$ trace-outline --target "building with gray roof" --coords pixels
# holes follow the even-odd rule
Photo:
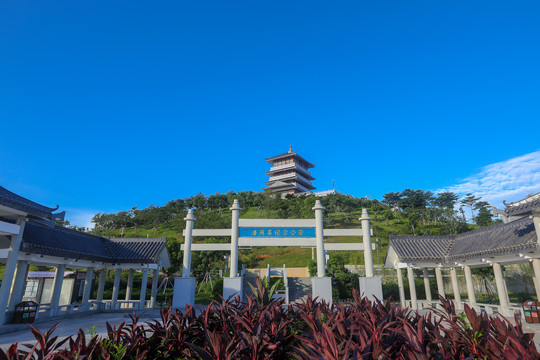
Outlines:
[[[530,263],[534,274],[534,283],[537,295],[540,300],[540,192],[519,201],[507,204],[505,210],[497,210],[504,222],[465,233],[439,236],[391,236],[385,262],[385,266],[397,269],[398,282],[401,300],[405,305],[405,299],[401,269],[407,269],[410,285],[414,284],[414,269],[423,269],[428,304],[432,301],[427,285],[429,285],[429,270],[434,269],[438,290],[441,295],[445,295],[444,287],[442,283],[442,271],[450,271],[457,307],[462,306],[456,271],[463,268],[467,285],[468,301],[471,306],[478,306],[472,283],[471,268],[492,266],[500,302],[500,312],[508,315],[511,311],[502,266],[510,264]],[[414,309],[418,307],[414,286],[411,286],[411,305]]]
[[[155,304],[159,271],[162,267],[170,267],[166,238],[107,238],[55,225],[57,219],[63,219],[64,213],[54,213],[59,207],[48,207],[29,200],[0,186],[0,260],[6,263],[0,291],[0,315],[0,325],[10,320],[16,304],[22,300],[27,282],[27,276],[30,264],[56,268],[55,279],[51,290],[51,304],[40,304],[38,316],[56,316],[79,311],[113,311],[127,308],[142,309]],[[82,303],[61,305],[59,303],[64,275],[67,268],[86,270],[86,277]],[[142,272],[141,299],[131,300],[134,272]],[[107,271],[114,271],[115,275],[111,300],[103,300]],[[125,270],[129,272],[126,297],[123,301],[118,299],[121,272]],[[96,271],[99,271],[97,298],[93,300],[89,298]],[[153,273],[152,281],[151,300],[147,304],[146,297],[146,290],[149,272]]]

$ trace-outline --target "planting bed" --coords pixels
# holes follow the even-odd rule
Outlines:
[[[441,299],[444,310],[435,310],[426,316],[391,303],[372,303],[354,293],[354,299],[350,304],[329,306],[308,298],[303,304],[285,306],[282,301],[269,301],[267,296],[250,297],[245,303],[232,299],[221,304],[213,303],[198,316],[192,306],[186,307],[185,311],[165,309],[161,313],[161,320],[153,320],[145,327],[134,314],[129,323],[113,327],[107,325],[108,333],[106,337],[93,336],[80,329],[77,335],[61,340],[53,336],[54,327],[44,334],[33,328],[37,342],[31,349],[14,343],[6,352],[0,350],[0,359],[211,359],[539,359],[540,355],[532,339],[533,335],[523,333],[519,318],[512,324],[504,318],[478,314],[467,306],[463,314],[456,314],[452,301]]]

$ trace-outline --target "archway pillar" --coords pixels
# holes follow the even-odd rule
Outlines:
[[[196,219],[193,213],[193,209],[189,209],[186,218],[184,218],[186,225],[184,247],[182,277],[176,277],[174,280],[174,290],[172,304],[172,308],[183,309],[187,305],[192,305],[195,301],[195,296],[196,278],[191,277],[191,250],[192,244],[194,223]],[[225,282],[227,278],[224,278],[224,284]],[[154,282],[157,282],[157,277]],[[231,252],[232,250],[232,245],[231,246]]]
[[[322,301],[323,300],[328,303],[332,303],[332,280],[330,277],[326,277],[325,268],[324,232],[323,225],[323,212],[324,208],[319,200],[316,200],[315,205],[312,209],[315,213],[316,250],[317,254],[317,277],[312,277],[312,297]]]

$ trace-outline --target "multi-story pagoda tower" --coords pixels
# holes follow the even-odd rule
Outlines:
[[[269,181],[265,183],[267,187],[263,189],[273,192],[278,193],[283,197],[289,194],[296,194],[306,192],[310,192],[315,189],[311,181],[316,179],[310,175],[309,169],[316,166],[292,151],[291,145],[288,152],[283,154],[266,159],[266,161],[272,165],[269,172],[265,173],[270,177]]]

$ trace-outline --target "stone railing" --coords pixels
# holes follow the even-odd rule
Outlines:
[[[514,313],[517,312],[519,313],[521,318],[525,320],[524,313],[522,307],[518,304],[513,304],[506,308],[496,304],[489,304],[477,303],[473,308],[478,312],[484,312],[490,315],[495,315],[500,314],[507,317],[513,317]],[[429,300],[417,300],[417,310],[429,310],[435,308],[440,308],[440,302],[437,300],[427,301]],[[461,311],[464,309],[464,305],[469,303],[466,301],[462,301],[460,305],[456,307],[456,311]],[[405,306],[412,308],[410,299],[405,301]]]

